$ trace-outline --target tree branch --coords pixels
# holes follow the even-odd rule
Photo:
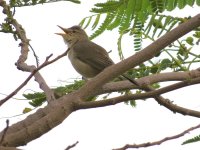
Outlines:
[[[49,60],[52,55],[52,54],[46,57],[46,59],[39,67],[32,71],[30,75],[27,77],[25,81],[20,84],[17,88],[6,97],[0,101],[0,106],[6,102],[8,100],[19,92],[30,80],[39,70],[47,66],[48,65],[53,63],[54,62],[67,55],[67,54],[70,49],[69,47],[67,50],[68,51],[66,51],[62,54],[53,59],[54,60],[49,61]]]
[[[36,71],[36,67],[32,65],[28,65],[24,62],[27,60],[29,49],[29,40],[26,36],[25,30],[23,29],[22,25],[19,24],[16,19],[14,19],[11,11],[9,5],[8,6],[4,0],[0,0],[0,6],[3,7],[3,13],[7,15],[7,19],[9,20],[9,23],[13,25],[16,30],[16,32],[18,36],[21,41],[20,45],[21,47],[21,54],[19,57],[19,58],[16,63],[15,63],[18,69],[24,71],[30,72],[34,72],[35,69]],[[34,73],[35,81],[37,81],[40,87],[45,93],[48,101],[52,101],[55,100],[54,93],[48,86],[45,81],[44,79],[39,72],[35,72],[37,73]]]
[[[65,150],[69,150],[77,145],[79,142],[78,141],[73,144],[68,146]]]
[[[200,128],[200,124],[197,124],[199,125],[190,128],[184,131],[183,132],[173,136],[166,137],[158,141],[153,142],[149,142],[140,144],[135,144],[131,145],[133,144],[128,144],[120,148],[114,149],[112,150],[125,150],[129,148],[137,148],[148,147],[156,145],[159,145],[167,141],[179,138],[183,136],[191,131],[195,130],[196,129]]]
[[[85,98],[89,96],[99,88],[106,83],[111,80],[119,76],[128,70],[135,67],[140,64],[152,58],[163,49],[184,35],[196,28],[200,26],[200,14],[198,14],[186,22],[185,22],[181,24],[180,25],[164,35],[154,42],[142,50],[138,52],[132,56],[114,65],[110,66],[106,68],[100,73],[95,77],[90,80],[80,89],[78,93],[80,97],[84,99]]]
[[[48,105],[34,113],[34,114],[30,115],[24,120],[20,121],[17,123],[10,126],[4,139],[3,144],[6,144],[8,146],[20,146],[24,145],[33,140],[39,137],[61,123],[66,118],[75,110],[75,102],[80,101],[85,98],[89,96],[108,81],[118,76],[123,73],[127,70],[151,58],[166,46],[183,35],[200,25],[200,14],[199,16],[194,17],[187,22],[182,24],[171,32],[169,32],[159,40],[155,43],[146,48],[142,51],[139,52],[135,55],[117,64],[107,68],[101,73],[94,78],[88,81],[84,87],[77,91],[66,95],[62,97],[55,101],[53,101]],[[20,58],[19,64],[23,66],[24,58],[22,58],[22,62]],[[25,50],[23,43],[22,45],[22,50]],[[0,5],[2,4],[2,0],[0,0]],[[22,68],[26,69],[26,65]],[[164,104],[168,102],[164,100]],[[1,131],[0,136],[3,136]],[[28,55],[23,55],[26,56]]]
[[[8,147],[0,146],[0,150],[21,150],[23,149],[19,149],[15,147]]]
[[[136,100],[149,98],[153,98],[158,95],[160,95],[168,92],[171,91],[184,87],[200,83],[200,77],[189,80],[186,80],[181,82],[170,85],[159,89],[150,91],[145,93],[140,93],[128,95],[119,96],[119,97],[112,98],[105,100],[94,101],[88,102],[84,102],[82,101],[77,103],[75,106],[76,109],[81,109],[94,108],[107,106],[114,105],[119,103],[124,102],[131,100]],[[179,105],[174,104],[170,101],[166,99],[165,98],[165,103],[167,103],[167,108],[175,113],[177,112],[184,115],[188,115],[200,118],[200,112],[198,111],[193,110],[178,106]]]
[[[199,69],[195,69],[197,70],[193,70],[184,72],[171,72],[155,74],[144,77],[141,78],[136,80],[141,86],[144,85],[149,85],[155,83],[167,81],[180,81],[189,80],[198,77],[200,77],[200,73]],[[93,96],[101,94],[113,92],[125,90],[136,89],[137,87],[138,86],[134,85],[130,82],[126,80],[125,81],[111,82],[107,83],[95,91],[92,95]]]
[[[145,48],[141,51],[130,57],[118,63],[107,68],[95,77],[86,83],[86,85],[81,88],[77,93],[82,100],[83,100],[89,96],[87,95],[91,96],[93,92],[107,82],[112,79],[118,76],[128,70],[152,58],[160,51],[185,34],[200,26],[200,14],[197,15],[186,22],[181,24],[177,27],[164,35],[160,38]],[[187,115],[196,116],[200,116],[195,113],[189,112],[191,113],[186,113],[182,108],[176,107],[171,107],[171,102],[161,96],[155,96],[154,99],[161,105],[173,111],[173,112],[177,112],[185,115],[185,112]],[[143,86],[145,87],[139,87],[143,90],[148,91],[153,91],[154,89],[149,86]],[[112,72],[112,74],[109,73]]]

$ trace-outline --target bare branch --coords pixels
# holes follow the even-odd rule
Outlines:
[[[190,128],[176,135],[172,136],[166,137],[158,141],[153,142],[149,142],[140,144],[135,144],[131,145],[133,144],[128,144],[124,146],[122,148],[112,149],[115,150],[125,150],[129,148],[137,148],[148,147],[156,145],[159,145],[167,141],[179,138],[183,136],[191,131],[195,130],[196,129],[200,128],[200,124],[197,124],[199,125]]]
[[[13,18],[12,12],[10,11],[10,7],[6,3],[4,0],[0,0],[0,6],[3,7],[3,13],[7,15],[7,19],[9,19],[10,24],[13,25],[16,30],[16,32],[18,36],[21,41],[20,45],[21,47],[21,54],[19,57],[19,58],[16,63],[15,63],[18,69],[23,71],[32,72],[37,69],[36,68],[35,66],[28,65],[24,62],[26,61],[28,57],[29,47],[29,40],[26,36],[26,33],[21,24],[19,24],[17,20]],[[44,79],[39,72],[35,72],[37,73],[34,73],[35,81],[37,81],[40,87],[45,93],[48,101],[52,101],[55,100],[54,93],[48,86],[45,81]]]
[[[79,142],[78,141],[73,144],[68,146],[65,150],[68,150],[76,146]]]
[[[54,62],[67,55],[67,54],[70,49],[69,47],[67,50],[68,51],[66,51],[62,54],[53,59],[54,60],[49,61],[49,60],[52,55],[52,54],[46,57],[45,63],[44,61],[39,67],[32,71],[30,75],[26,78],[26,80],[22,83],[12,92],[6,97],[0,101],[0,106],[6,102],[8,100],[19,92],[30,80],[39,70],[47,66],[48,65],[53,63]]]
[[[124,102],[131,100],[136,100],[150,98],[154,98],[158,95],[166,93],[170,91],[178,89],[184,87],[200,83],[200,77],[192,79],[188,80],[187,80],[177,83],[155,90],[152,90],[148,92],[144,93],[128,95],[121,96],[104,100],[95,101],[87,102],[77,102],[76,106],[75,104],[76,109],[81,109],[94,108],[107,106],[114,105],[119,103]],[[178,106],[178,105],[172,103],[170,100],[164,99],[164,103],[167,107],[167,108],[175,113],[177,112],[184,115],[188,115],[200,118],[200,112],[198,111],[193,110]]]
[[[30,43],[29,42],[29,47],[30,47],[33,53],[33,55],[35,58],[36,62],[36,66],[39,67],[39,58],[36,53],[34,49]]]
[[[170,72],[155,74],[143,77],[136,80],[141,86],[143,85],[147,85],[159,82],[172,81],[180,81],[189,80],[200,76],[200,72],[199,69],[195,69],[197,70],[193,70],[184,72]],[[107,83],[100,88],[95,91],[92,95],[93,96],[101,94],[113,92],[118,91],[134,89],[138,88],[138,86],[134,85],[130,82],[126,80],[125,81],[113,82],[111,82]]]

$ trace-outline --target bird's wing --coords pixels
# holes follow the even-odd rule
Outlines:
[[[113,63],[113,62],[108,55],[108,54],[105,49],[98,45],[90,41],[79,41],[74,45],[73,50],[78,58],[82,61],[97,69],[101,71],[105,68],[115,63]],[[85,54],[86,53],[88,54]]]

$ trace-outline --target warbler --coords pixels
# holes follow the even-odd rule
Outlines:
[[[86,79],[93,78],[107,67],[114,64],[114,63],[110,57],[109,57],[108,53],[104,48],[99,45],[98,45],[90,40],[86,32],[79,26],[73,26],[69,28],[64,28],[60,26],[57,26],[65,32],[63,33],[55,33],[58,35],[62,36],[63,39],[70,49],[68,53],[68,57],[71,62],[72,65],[76,71],[80,74]],[[127,79],[131,82],[137,85],[136,81],[132,79],[130,79],[127,75],[123,74],[122,76]]]

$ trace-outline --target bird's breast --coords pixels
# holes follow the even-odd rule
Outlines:
[[[84,77],[87,78],[92,78],[98,74],[99,72],[100,71],[96,69],[91,66],[85,62],[80,59],[82,58],[78,58],[76,54],[73,50],[72,48],[68,53],[68,57],[71,62],[71,63],[76,71]]]

